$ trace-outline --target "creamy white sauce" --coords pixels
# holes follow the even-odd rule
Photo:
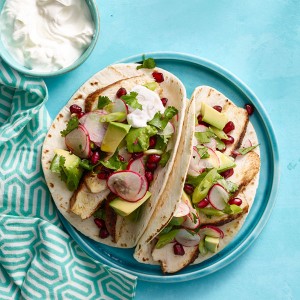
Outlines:
[[[145,87],[141,85],[137,85],[130,91],[138,93],[137,97],[138,103],[142,105],[142,109],[133,109],[129,107],[130,112],[127,116],[127,120],[130,125],[135,128],[145,127],[147,126],[147,122],[153,119],[154,115],[158,112],[164,113],[165,109],[158,94]]]
[[[78,59],[87,48],[91,42],[94,32],[94,24],[88,6],[84,0],[7,0],[2,10],[0,18],[0,31],[2,42],[12,56],[21,64],[30,69],[42,72],[55,71],[68,66]]]

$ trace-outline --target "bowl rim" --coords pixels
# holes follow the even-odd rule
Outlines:
[[[84,2],[86,2],[89,9],[95,26],[95,30],[90,44],[86,50],[81,54],[81,56],[70,65],[55,71],[49,72],[41,72],[29,69],[22,65],[17,61],[8,53],[6,48],[3,44],[1,40],[1,34],[0,37],[0,45],[3,45],[3,47],[0,47],[0,57],[11,67],[15,70],[23,74],[35,77],[41,77],[45,78],[48,77],[52,77],[64,74],[69,72],[75,69],[85,62],[89,56],[90,56],[96,45],[100,34],[100,15],[98,7],[95,0],[88,0]],[[6,0],[0,6],[0,15]]]

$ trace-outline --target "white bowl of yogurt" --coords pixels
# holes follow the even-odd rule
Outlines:
[[[5,62],[15,69],[25,74],[40,77],[46,77],[59,75],[71,71],[83,63],[89,56],[94,48],[98,38],[100,29],[100,23],[98,9],[94,0],[7,0],[3,2],[0,0],[0,55]]]

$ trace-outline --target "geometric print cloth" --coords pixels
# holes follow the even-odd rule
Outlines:
[[[44,105],[48,97],[46,85],[42,80],[21,74],[12,69],[0,59],[0,299],[108,299],[131,299],[135,296],[136,282],[136,277],[97,262],[85,254],[71,237],[64,231],[43,176],[43,172],[41,168],[41,147],[50,123],[50,118]]]

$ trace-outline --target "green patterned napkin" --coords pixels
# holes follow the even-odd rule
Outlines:
[[[135,277],[96,262],[87,256],[63,229],[43,177],[40,160],[42,143],[50,123],[50,119],[44,105],[47,99],[47,90],[43,81],[22,75],[11,69],[0,58],[0,299],[133,299],[137,282]]]

